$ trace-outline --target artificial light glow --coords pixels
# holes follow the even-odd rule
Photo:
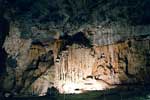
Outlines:
[[[64,93],[68,93],[66,94],[70,93],[74,93],[79,94],[77,93],[82,93],[81,86],[83,85],[74,83],[68,82],[70,83],[66,83],[63,87]]]
[[[71,94],[75,93],[76,94],[82,93],[88,91],[100,90],[104,90],[112,87],[110,86],[106,83],[100,80],[90,79],[85,79],[87,80],[83,80],[76,83],[70,82],[64,82],[66,83],[62,85],[60,93]]]

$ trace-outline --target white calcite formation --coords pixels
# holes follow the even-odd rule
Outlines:
[[[48,88],[55,87],[61,93],[80,93],[88,91],[98,90],[102,90],[115,87],[120,84],[133,84],[150,83],[150,74],[149,76],[150,68],[150,62],[149,64],[150,56],[150,35],[148,26],[143,28],[143,30],[139,30],[139,27],[135,28],[128,30],[122,29],[117,29],[113,28],[90,27],[79,30],[91,41],[91,46],[87,47],[83,45],[75,43],[69,44],[65,44],[68,40],[63,39],[59,39],[58,32],[56,32],[57,34],[53,36],[54,39],[49,40],[49,36],[45,41],[36,37],[28,39],[24,39],[20,38],[20,32],[18,27],[12,25],[10,29],[10,33],[5,42],[3,47],[4,47],[8,55],[8,59],[10,57],[16,60],[17,63],[15,68],[12,68],[11,65],[7,66],[7,72],[8,74],[4,76],[3,83],[3,89],[6,91],[11,91],[14,93],[25,95],[40,95],[38,96],[46,95]],[[36,39],[40,41],[40,43],[33,43]],[[124,33],[118,33],[122,31]],[[46,35],[46,33],[42,33],[42,34]]]

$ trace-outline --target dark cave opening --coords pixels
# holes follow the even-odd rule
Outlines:
[[[66,33],[62,36],[61,35],[60,39],[64,40],[64,44],[63,42],[64,45],[62,49],[63,50],[67,49],[66,48],[66,46],[70,46],[74,44],[78,44],[79,45],[82,47],[89,47],[87,48],[92,47],[92,45],[91,41],[87,38],[83,32],[77,32],[76,34],[72,35],[71,36]]]

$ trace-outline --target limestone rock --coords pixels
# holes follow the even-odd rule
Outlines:
[[[118,84],[141,84],[150,82],[150,78],[149,74],[150,70],[150,62],[149,64],[150,56],[150,39],[148,35],[142,31],[140,31],[144,33],[136,34],[120,34],[114,33],[119,31],[126,32],[123,28],[122,30],[114,31],[115,28],[105,28],[99,27],[95,28],[91,27],[87,29],[85,28],[76,34],[70,35],[65,35],[58,39],[48,40],[50,39],[48,36],[46,41],[35,41],[35,38],[27,39],[22,39],[18,34],[20,34],[19,28],[13,27],[10,34],[5,41],[4,46],[5,49],[8,54],[7,67],[7,75],[5,75],[3,83],[3,89],[7,91],[12,91],[18,94],[27,95],[38,95],[42,96],[47,94],[47,90],[52,87],[55,87],[61,93],[81,93],[86,91],[97,90],[101,90],[115,87],[117,83]],[[10,64],[12,62],[16,62],[15,66]],[[82,36],[79,39],[78,36]],[[9,80],[9,84],[5,84],[8,82]],[[91,43],[90,46],[87,44]]]

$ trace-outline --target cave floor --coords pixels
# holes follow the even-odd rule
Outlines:
[[[80,94],[58,94],[51,96],[47,96],[35,97],[37,96],[31,97],[19,97],[7,98],[3,100],[150,100],[150,85],[146,85],[148,86],[136,86],[122,87],[122,86],[117,88],[101,91],[93,91]]]

